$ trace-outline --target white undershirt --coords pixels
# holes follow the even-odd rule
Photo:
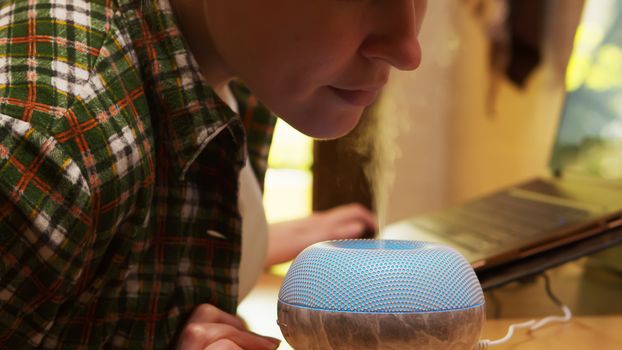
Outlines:
[[[262,193],[257,179],[251,167],[247,157],[246,165],[241,169],[239,180],[240,184],[239,193],[239,210],[242,217],[242,235],[241,258],[239,270],[239,278],[238,301],[240,301],[248,294],[255,284],[263,271],[267,254],[268,234],[268,225],[262,201]],[[238,107],[237,102],[228,86],[226,86],[221,90],[216,92],[223,101],[227,103],[232,110],[238,113]]]

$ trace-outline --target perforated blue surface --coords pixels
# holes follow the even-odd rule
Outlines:
[[[437,244],[414,241],[384,240],[344,240],[318,243],[306,249],[295,259],[284,280],[279,295],[279,301],[295,306],[331,311],[377,313],[404,313],[446,311],[475,307],[484,304],[483,293],[479,282],[471,266],[461,254],[449,247]]]

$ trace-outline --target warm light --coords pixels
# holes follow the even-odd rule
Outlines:
[[[296,130],[279,119],[276,126],[268,163],[269,169],[266,175],[264,194],[264,204],[269,223],[299,218],[309,215],[312,210],[312,178],[311,167],[313,155],[312,147],[313,143],[312,139]]]

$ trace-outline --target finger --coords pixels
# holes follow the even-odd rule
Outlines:
[[[246,350],[272,350],[277,348],[280,343],[278,339],[263,336],[240,330],[232,326],[224,324],[204,323],[194,323],[186,326],[182,332],[178,345],[178,349],[185,350],[198,350],[203,349],[215,343],[222,342],[223,345],[228,343],[222,341],[227,340]]]
[[[357,221],[352,221],[354,222],[346,223],[341,225],[335,229],[335,234],[336,238],[344,239],[351,238],[356,238],[361,236],[365,231],[367,227],[363,222]]]
[[[240,330],[246,330],[247,327],[242,319],[238,317],[225,312],[212,305],[208,304],[202,304],[197,306],[193,313],[187,322],[188,324],[193,323],[214,323],[225,324],[230,325]]]
[[[359,220],[365,223],[367,227],[377,232],[378,228],[377,218],[374,213],[373,213],[365,207],[359,204],[353,203],[342,207],[344,220]]]
[[[180,335],[177,345],[176,350],[200,350],[204,348],[210,344],[207,341],[207,333],[204,327],[204,325],[196,323],[190,323],[185,326]]]
[[[228,339],[222,339],[212,344],[211,344],[204,348],[204,350],[244,350],[243,348],[239,346],[234,342]]]
[[[223,339],[229,339],[239,346],[246,350],[272,350],[277,348],[280,343],[278,339],[266,337],[245,331],[242,331],[234,327],[225,325],[217,325],[221,327],[215,327],[213,324],[209,324],[205,326],[206,328],[206,335],[207,345]]]

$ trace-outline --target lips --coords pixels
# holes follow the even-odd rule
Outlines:
[[[330,85],[330,89],[341,99],[349,104],[357,106],[364,107],[371,105],[375,100],[379,93],[380,89],[376,88],[367,90],[359,89],[343,89],[331,86]]]

